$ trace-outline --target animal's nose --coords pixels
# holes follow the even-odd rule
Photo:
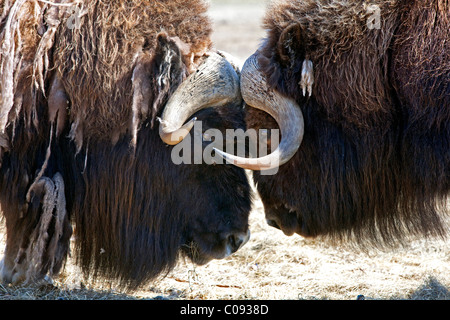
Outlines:
[[[242,233],[232,234],[228,236],[228,241],[227,245],[229,254],[231,254],[235,252],[240,248],[247,243],[250,237],[250,232],[248,229],[247,233]]]

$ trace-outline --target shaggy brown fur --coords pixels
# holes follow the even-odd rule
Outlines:
[[[196,63],[211,46],[209,35],[211,30],[208,19],[205,14],[206,6],[202,1],[90,1],[86,2],[80,22],[80,27],[72,30],[65,28],[58,33],[55,54],[56,60],[60,62],[57,66],[68,95],[71,99],[71,122],[78,124],[73,134],[90,139],[109,140],[112,133],[116,135],[123,133],[129,128],[131,97],[132,88],[130,80],[133,68],[138,60],[145,56],[151,57],[156,46],[156,34],[164,30],[169,36],[178,37],[187,47],[183,60],[187,65]],[[152,110],[153,116],[159,110]]]
[[[269,30],[267,38],[260,48],[260,63],[270,85],[299,103],[305,118],[305,135],[299,151],[275,176],[254,175],[268,218],[288,234],[295,232],[308,236],[327,235],[334,239],[355,239],[363,244],[369,239],[374,244],[394,244],[406,234],[442,235],[446,232],[439,217],[439,211],[446,211],[445,202],[449,192],[450,144],[450,126],[449,7],[447,0],[401,1],[370,1],[379,6],[381,14],[381,29],[369,29],[367,23],[370,14],[365,3],[356,1],[304,0],[286,1],[272,1],[265,18],[263,26]],[[313,61],[315,82],[311,98],[304,97],[300,87],[302,62],[306,59]],[[250,108],[247,118],[248,127],[273,127],[273,120]]]
[[[392,73],[392,84],[395,89],[404,121],[400,144],[401,152],[401,164],[405,176],[401,191],[409,198],[401,202],[405,212],[415,212],[423,225],[432,221],[438,224],[438,218],[434,216],[435,211],[448,212],[446,203],[450,190],[450,34],[450,2],[446,0],[425,0],[423,1],[405,2],[402,7],[397,35],[393,44],[391,65]]]
[[[274,1],[269,8],[264,27],[269,30],[267,42],[262,48],[264,58],[260,61],[269,77],[269,82],[273,85],[277,84],[281,90],[288,90],[297,94],[299,99],[301,91],[297,93],[298,82],[294,81],[299,74],[305,57],[313,62],[315,73],[315,81],[318,85],[314,86],[313,93],[320,109],[332,123],[349,124],[348,129],[367,129],[378,123],[387,121],[386,114],[390,113],[389,106],[386,102],[387,90],[385,83],[388,61],[385,57],[392,38],[398,12],[397,1],[378,1],[382,14],[382,27],[380,31],[371,32],[366,25],[370,14],[366,10],[366,5],[352,1]],[[282,71],[290,74],[282,75]]]
[[[123,287],[134,287],[171,269],[182,251],[196,263],[205,263],[223,251],[230,235],[237,231],[247,233],[250,204],[250,189],[244,171],[231,166],[175,166],[171,160],[171,149],[161,141],[154,120],[176,88],[204,59],[204,54],[211,49],[210,33],[211,29],[205,2],[200,0],[122,1],[110,0],[80,1],[76,8],[64,6],[71,0],[55,1],[59,6],[33,1],[0,1],[1,68],[15,71],[1,74],[0,89],[2,95],[0,143],[0,199],[7,226],[7,245],[2,269],[4,281],[38,280],[48,273],[55,274],[60,270],[67,256],[73,220],[77,260],[86,274],[118,281]],[[245,128],[242,106],[229,104],[221,109],[200,111],[196,116],[204,121],[203,128]],[[12,103],[5,103],[12,96]]]

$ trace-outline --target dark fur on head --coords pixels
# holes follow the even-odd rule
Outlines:
[[[406,235],[444,235],[446,231],[438,213],[447,212],[446,203],[450,185],[450,79],[448,30],[449,24],[449,6],[446,0],[406,1],[375,1],[381,12],[381,29],[369,29],[366,24],[370,14],[361,2],[343,1],[298,0],[294,1],[274,1],[267,12],[264,25],[268,32],[267,38],[260,49],[259,61],[270,85],[299,103],[305,118],[305,136],[297,154],[273,176],[266,176],[255,173],[254,178],[265,207],[266,215],[273,225],[280,227],[288,234],[297,233],[307,236],[328,236],[334,239],[353,239],[360,243],[395,244]],[[304,97],[300,88],[301,69],[304,58],[313,61],[315,81],[312,98]],[[247,116],[247,123],[250,128],[270,128],[276,126],[272,118],[250,107]]]
[[[31,8],[25,3],[15,18],[24,36],[16,54],[25,54],[13,77],[15,99],[1,146],[0,199],[7,227],[7,245],[1,275],[6,282],[34,281],[59,272],[67,256],[74,222],[74,243],[76,258],[86,275],[113,281],[126,288],[132,288],[169,271],[183,254],[200,264],[219,257],[233,232],[247,233],[250,207],[250,189],[244,170],[228,165],[175,165],[171,159],[172,148],[165,145],[159,136],[156,116],[160,116],[167,100],[182,82],[204,60],[205,52],[211,49],[210,23],[206,15],[206,4],[200,0],[166,1],[84,1],[80,25],[73,29],[65,27],[70,15],[62,6],[56,11],[41,3]],[[199,111],[196,115],[203,123],[203,129],[245,128],[243,109],[239,102],[221,107]],[[54,34],[50,32],[49,18],[62,19]],[[0,25],[3,29],[9,12],[2,10]],[[33,70],[42,81],[42,86],[34,86]],[[33,63],[49,59],[38,71]],[[65,187],[64,195],[60,192],[62,179]],[[12,39],[20,40],[13,29]],[[40,46],[45,49],[42,53],[36,48]],[[44,30],[42,37],[37,33]]]
[[[250,189],[243,170],[231,166],[185,165],[173,165],[171,158],[172,149],[161,143],[158,132],[146,125],[139,131],[136,151],[130,152],[130,137],[119,140],[115,146],[108,144],[98,144],[80,152],[74,171],[83,173],[75,179],[73,215],[75,222],[76,249],[78,260],[87,275],[119,281],[125,286],[133,287],[170,271],[182,253],[202,264],[213,258],[214,251],[220,252],[224,237],[234,230],[247,230],[250,207]],[[196,115],[203,123],[203,129],[214,128],[244,128],[242,112],[235,105],[234,110],[205,110]],[[85,165],[85,154],[88,159]]]

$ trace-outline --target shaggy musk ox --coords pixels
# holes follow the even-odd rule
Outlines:
[[[250,106],[246,118],[248,128],[280,128],[282,137],[278,148],[264,159],[280,158],[279,172],[274,175],[263,175],[258,171],[254,171],[254,179],[263,202],[268,223],[283,230],[286,235],[297,233],[307,237],[326,236],[335,240],[355,240],[359,244],[394,245],[408,235],[443,236],[447,231],[441,214],[449,212],[446,203],[450,186],[450,5],[449,0],[384,1],[346,1],[314,0],[281,0],[270,3],[264,20],[267,36],[258,51],[246,61],[241,73],[241,92],[246,103]],[[262,158],[244,159],[220,152],[228,161],[252,170],[266,169]]]
[[[212,48],[206,3],[198,0],[138,1],[78,1],[75,7],[71,1],[16,1],[0,1],[1,78],[0,133],[0,201],[6,223],[6,248],[1,267],[1,277],[4,282],[34,281],[57,274],[66,261],[73,225],[75,256],[85,274],[94,278],[116,280],[122,287],[133,288],[173,268],[181,253],[199,264],[225,257],[234,252],[249,239],[248,216],[250,209],[250,189],[244,170],[231,165],[173,165],[171,158],[172,145],[180,141],[192,127],[193,121],[183,124],[193,116],[202,121],[203,129],[246,129],[239,86],[239,70]]]

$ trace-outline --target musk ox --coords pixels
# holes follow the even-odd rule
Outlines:
[[[70,239],[73,231],[75,257],[85,275],[98,279],[112,279],[124,288],[133,288],[173,268],[181,254],[200,264],[225,257],[234,252],[249,239],[248,218],[251,202],[249,185],[244,170],[231,165],[175,165],[171,160],[172,146],[181,140],[193,125],[192,116],[201,121],[203,129],[245,128],[238,68],[213,48],[210,38],[211,28],[206,4],[199,0],[131,1],[78,1],[2,0],[0,4],[1,77],[0,86],[0,201],[6,224],[6,247],[0,276],[4,282],[34,281],[60,273],[70,250]]]
[[[241,94],[249,107],[246,118],[248,128],[280,128],[282,138],[277,149],[265,157],[246,159],[217,151],[230,162],[254,171],[254,180],[263,202],[268,223],[283,230],[288,235],[295,233],[308,237],[324,236],[336,240],[355,240],[358,244],[395,245],[408,236],[443,236],[448,231],[442,218],[448,211],[446,203],[450,188],[450,6],[449,0],[378,1],[280,0],[269,4],[264,21],[267,35],[257,52],[247,60],[241,72]],[[262,170],[270,169],[271,158],[279,159],[280,166],[276,175],[261,175]]]

